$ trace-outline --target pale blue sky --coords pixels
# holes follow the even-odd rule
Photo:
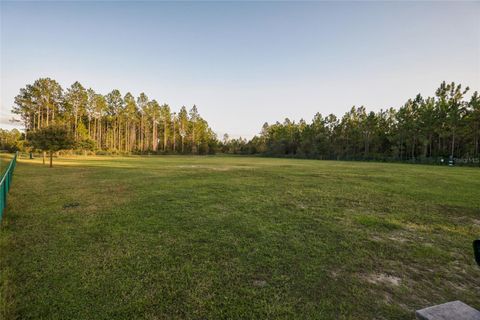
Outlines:
[[[101,93],[117,88],[124,94],[129,91],[136,95],[143,91],[150,97],[169,104],[174,109],[197,104],[201,114],[219,134],[227,132],[234,136],[250,137],[257,133],[265,121],[311,119],[316,112],[341,115],[353,105],[363,105],[373,110],[388,107],[398,107],[408,98],[419,92],[431,95],[442,80],[459,82],[477,90],[480,86],[480,2],[176,2],[9,2],[1,1],[1,76],[1,127],[8,128],[5,120],[20,88],[40,77],[53,77],[65,88],[77,80]]]

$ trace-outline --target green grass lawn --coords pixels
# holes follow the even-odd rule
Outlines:
[[[7,169],[10,162],[13,158],[14,155],[10,153],[1,153],[0,151],[0,177],[3,176],[4,171]]]
[[[52,169],[41,165],[41,159],[19,159],[7,208],[0,231],[0,315],[5,319],[413,319],[415,309],[459,299],[480,310],[480,271],[473,259],[472,240],[480,236],[480,169],[392,164],[236,157],[153,156],[149,157],[81,157],[56,159]]]

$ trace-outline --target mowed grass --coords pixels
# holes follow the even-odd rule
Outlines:
[[[13,158],[14,155],[11,153],[4,153],[0,152],[0,177],[4,175],[3,174],[6,170],[7,169],[10,162]]]
[[[480,236],[480,169],[472,168],[216,156],[154,156],[150,157],[78,157],[55,159],[53,169],[41,165],[41,159],[19,159],[7,209],[0,231],[1,311],[2,319],[413,319],[415,309],[459,299],[480,310],[480,268],[474,264],[472,241]]]

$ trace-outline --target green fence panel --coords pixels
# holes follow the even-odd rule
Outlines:
[[[8,191],[9,191],[11,184],[13,176],[13,172],[15,168],[18,154],[18,151],[14,156],[12,160],[11,160],[0,181],[0,222],[2,219],[4,210],[6,206],[7,202]]]

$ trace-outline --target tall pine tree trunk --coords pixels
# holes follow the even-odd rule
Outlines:
[[[175,127],[175,117],[174,115],[173,128],[173,151],[175,154],[176,150],[176,142]]]
[[[164,123],[164,134],[163,149],[164,153],[166,151],[167,137],[167,122],[165,118]]]
[[[455,132],[453,132],[452,137],[451,150],[451,154],[452,158],[454,156],[455,144]]]

